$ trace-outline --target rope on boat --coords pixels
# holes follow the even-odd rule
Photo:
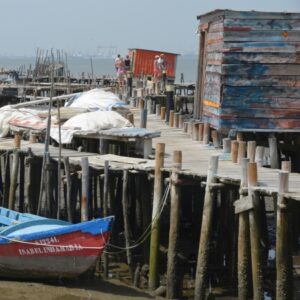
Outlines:
[[[67,245],[53,244],[49,244],[33,242],[23,241],[15,238],[11,238],[1,235],[0,234],[0,238],[2,238],[11,242],[30,245],[34,246],[49,247],[67,248],[76,249],[76,248],[80,249],[84,249],[99,250],[103,249],[107,246],[109,246],[113,248],[121,250],[122,251],[112,252],[104,251],[105,253],[110,254],[116,254],[121,253],[129,249],[133,249],[139,246],[144,243],[147,238],[148,238],[152,231],[152,225],[155,224],[160,217],[162,213],[167,200],[168,195],[170,190],[170,184],[169,184],[166,189],[162,199],[160,207],[158,212],[154,217],[149,225],[141,236],[136,240],[134,244],[133,244],[128,247],[122,247],[115,245],[109,243],[104,240],[102,233],[102,229],[101,231],[101,235],[103,239],[104,245],[99,247],[84,246],[78,245]]]
[[[144,243],[151,233],[153,229],[153,226],[157,221],[160,217],[162,213],[167,200],[168,194],[169,196],[170,188],[171,184],[169,184],[166,189],[162,199],[160,207],[158,212],[154,217],[149,225],[141,236],[136,240],[134,244],[133,244],[128,247],[122,247],[108,243],[105,245],[117,249],[121,250],[122,251],[113,252],[109,252],[104,250],[103,252],[109,254],[118,254],[123,252],[129,249],[133,249],[139,246]]]

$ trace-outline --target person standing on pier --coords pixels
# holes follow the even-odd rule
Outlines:
[[[117,73],[117,76],[119,87],[122,91],[124,87],[124,81],[126,72],[125,68],[125,64],[123,58],[119,55],[118,55],[115,61],[115,65]]]

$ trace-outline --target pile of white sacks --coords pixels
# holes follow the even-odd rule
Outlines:
[[[77,114],[69,119],[63,124],[61,126],[61,144],[71,143],[74,134],[78,133],[82,134],[89,133],[96,133],[102,130],[116,128],[132,127],[133,126],[128,120],[112,109],[124,106],[124,103],[113,93],[100,89],[94,89],[87,92],[84,92],[72,97],[65,105],[66,108],[83,108],[88,110],[89,112]],[[23,108],[16,109],[11,106],[7,106],[0,108],[0,137],[6,137],[8,134],[12,124],[23,124],[24,129],[25,127],[33,129],[37,128],[46,127],[47,121],[46,119],[41,117],[41,111],[33,109]],[[59,126],[53,122],[52,123],[50,135],[54,140],[59,141]]]

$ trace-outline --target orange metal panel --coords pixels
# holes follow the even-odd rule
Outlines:
[[[143,75],[149,75],[153,76],[154,68],[154,59],[156,55],[164,54],[167,64],[167,77],[175,78],[176,62],[177,58],[177,54],[157,51],[141,49],[131,49],[132,53],[132,70],[133,74],[135,77]]]

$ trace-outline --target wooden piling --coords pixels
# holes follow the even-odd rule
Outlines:
[[[262,146],[258,146],[256,147],[255,156],[255,162],[256,162],[258,167],[262,167],[264,162],[264,147]]]
[[[219,134],[217,130],[212,130],[212,132],[211,132],[213,144],[215,148],[219,148],[220,147]]]
[[[199,123],[199,136],[198,140],[201,142],[203,142],[204,134],[204,123]]]
[[[159,142],[156,146],[155,159],[154,190],[153,197],[152,220],[152,226],[150,242],[150,250],[149,273],[149,281],[148,283],[149,289],[155,289],[158,285],[159,281],[158,264],[158,255],[160,240],[160,236],[159,232],[160,226],[160,219],[157,217],[159,213],[160,209],[163,192],[163,178],[161,170],[164,166],[164,162],[165,144]]]
[[[124,230],[125,240],[126,250],[127,262],[131,276],[132,280],[133,280],[133,264],[132,255],[130,247],[131,234],[130,233],[129,213],[128,196],[128,170],[123,170],[123,177],[122,198],[123,216],[124,226]]]
[[[146,128],[147,126],[147,113],[148,113],[147,109],[141,109],[140,112],[140,128]]]
[[[19,159],[19,212],[23,213],[25,208],[25,158],[24,154],[20,154]]]
[[[81,205],[81,222],[86,221],[88,220],[88,216],[89,198],[89,164],[88,157],[83,157],[81,158],[82,178],[82,186]]]
[[[255,162],[255,157],[256,145],[256,141],[248,141],[247,144],[247,158],[249,158],[249,162]]]
[[[263,272],[262,268],[263,264],[262,261],[261,238],[261,233],[259,217],[259,199],[257,194],[253,189],[257,184],[257,163],[248,163],[248,193],[249,199],[253,204],[253,209],[249,211],[250,238],[251,248],[252,277],[253,287],[253,300],[260,300],[264,298],[263,283]]]
[[[179,123],[180,113],[174,113],[174,122],[175,128],[179,128]]]
[[[244,159],[246,156],[246,147],[247,143],[244,141],[239,141],[238,144],[238,150],[237,163],[240,165],[243,157]]]
[[[72,203],[71,192],[72,186],[72,182],[70,174],[69,157],[64,157],[64,166],[66,181],[66,197],[67,213],[68,221],[72,223],[73,221]]]
[[[291,161],[282,161],[281,164],[281,169],[282,171],[286,171],[290,173],[291,171]]]
[[[200,238],[198,255],[196,275],[195,283],[195,287],[194,300],[204,300],[205,298],[206,279],[207,275],[209,259],[209,245],[211,238],[213,220],[212,220],[214,204],[214,198],[213,191],[211,187],[211,184],[216,182],[216,176],[218,168],[218,155],[212,155],[209,161],[205,192],[203,211],[201,231]]]
[[[279,183],[277,199],[277,213],[276,236],[276,300],[286,300],[293,299],[293,269],[292,265],[291,244],[291,239],[290,228],[291,224],[289,221],[289,204],[287,199],[285,199],[284,194],[288,192],[288,188],[289,172],[285,171],[279,171]]]
[[[204,123],[203,134],[203,140],[204,144],[207,144],[205,145],[209,144],[210,138],[210,124],[208,123]]]
[[[199,138],[199,123],[193,123],[192,126],[193,126],[192,133],[192,140],[197,141]]]
[[[278,149],[277,146],[277,139],[275,137],[271,137],[268,139],[270,151],[270,160],[271,168],[274,169],[278,169],[279,167]]]
[[[183,127],[183,119],[184,121],[183,115],[180,114],[179,116],[179,120],[178,123],[179,121],[178,126],[181,130]]]
[[[21,144],[21,134],[19,132],[15,132],[14,135],[14,147],[18,149],[20,148]]]
[[[19,166],[19,150],[15,149],[14,150],[12,156],[13,157],[12,162],[12,166],[10,183],[9,194],[8,208],[14,210],[15,200],[15,195],[17,187],[18,176]]]
[[[239,219],[238,242],[238,264],[237,268],[238,282],[238,298],[241,300],[246,300],[250,298],[250,288],[251,290],[250,281],[251,283],[250,276],[251,272],[250,266],[251,262],[250,251],[249,221],[248,211],[244,211],[239,214]],[[250,160],[249,158],[242,158],[241,162],[242,172],[240,188],[240,200],[247,201],[247,198],[243,194],[243,189],[248,186],[247,169],[248,164]]]
[[[181,201],[180,192],[180,187],[178,183],[179,176],[177,172],[181,169],[182,161],[182,151],[174,151],[173,158],[173,164],[171,176],[171,199],[170,218],[169,239],[168,250],[167,273],[167,299],[181,299],[181,287],[182,283],[180,279],[179,270],[178,254],[179,232]]]
[[[221,141],[223,141],[223,153],[231,153],[231,139],[229,138],[225,138]]]
[[[169,125],[170,127],[174,127],[174,110],[170,110],[169,115]]]
[[[231,160],[233,163],[237,163],[238,154],[238,150],[239,142],[236,140],[232,140],[231,143]]]
[[[161,105],[160,104],[156,104],[156,116],[158,116],[159,117],[161,113]]]
[[[160,117],[161,115],[161,120],[165,120],[166,116],[166,107],[161,107],[161,112]]]
[[[109,161],[105,160],[104,165],[104,173],[103,192],[103,217],[107,217],[108,215],[108,197],[109,177]],[[102,258],[103,256],[103,276],[106,280],[108,278],[109,266],[109,262],[108,255],[107,253],[103,253]]]

